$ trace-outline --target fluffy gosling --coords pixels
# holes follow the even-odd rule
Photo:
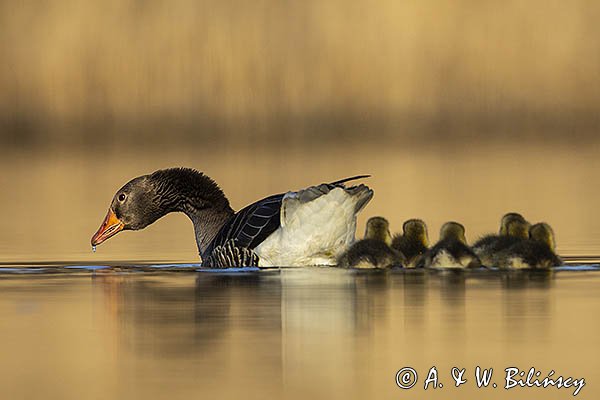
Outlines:
[[[403,254],[391,248],[390,245],[392,242],[388,221],[382,217],[372,217],[367,222],[365,235],[363,239],[358,241],[351,245],[349,249],[338,258],[338,266],[345,268],[371,269],[375,268],[380,269],[389,268],[395,266],[401,266],[405,261]]]
[[[409,219],[403,223],[403,234],[395,235],[390,246],[395,250],[400,252],[405,256],[406,260],[405,268],[415,268],[420,259],[428,249],[429,243],[427,227],[424,221],[417,219]]]
[[[494,266],[494,257],[500,250],[505,249],[521,241],[529,238],[529,232],[530,224],[521,214],[515,213],[507,213],[502,217],[500,225],[499,234],[493,234],[487,235],[476,241],[472,248],[474,252],[485,266]]]
[[[464,225],[456,222],[447,222],[441,227],[439,241],[430,249],[424,255],[421,263],[424,267],[443,268],[477,268],[481,267],[481,262],[475,253],[471,250],[467,244]]]
[[[545,269],[558,266],[563,265],[563,261],[555,252],[556,245],[554,232],[549,224],[541,222],[531,226],[529,230],[529,238],[520,241],[496,253],[493,258],[493,264],[499,268],[506,269]]]

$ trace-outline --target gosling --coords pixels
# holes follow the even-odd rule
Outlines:
[[[405,256],[406,260],[405,267],[410,268],[414,268],[428,249],[429,243],[427,227],[424,221],[417,219],[409,219],[403,223],[403,234],[395,235],[391,243],[391,247]]]
[[[441,227],[439,241],[430,249],[425,254],[420,264],[425,267],[442,268],[477,268],[481,267],[481,262],[475,253],[471,250],[467,244],[464,225],[456,222],[447,222]]]
[[[472,248],[474,252],[485,266],[493,266],[494,262],[494,257],[498,251],[505,249],[521,241],[529,238],[529,232],[530,224],[521,214],[515,213],[506,213],[501,220],[499,234],[493,234],[487,235],[476,241]]]
[[[388,221],[382,217],[372,217],[367,222],[365,235],[364,239],[357,241],[345,252],[338,258],[338,266],[344,268],[373,269],[383,269],[395,266],[402,266],[405,262],[405,258],[402,253],[395,250],[390,247],[392,240]]]
[[[554,232],[550,225],[542,222],[531,226],[529,230],[529,238],[522,240],[495,254],[493,258],[494,265],[503,269],[545,269],[558,266],[563,265],[563,260],[555,253],[556,245]]]

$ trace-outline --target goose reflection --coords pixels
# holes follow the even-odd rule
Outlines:
[[[102,294],[104,308],[103,317],[117,340],[118,345],[138,353],[177,357],[183,355],[217,350],[221,337],[228,335],[237,329],[267,330],[271,335],[281,330],[280,300],[281,292],[279,279],[271,279],[272,273],[260,273],[231,274],[206,273],[190,274],[183,279],[181,275],[165,274],[96,274],[92,281]]]

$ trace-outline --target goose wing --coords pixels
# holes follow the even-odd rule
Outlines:
[[[229,225],[228,229],[222,232],[222,236],[221,240],[225,241],[233,238],[239,247],[254,248],[280,226],[280,214],[282,201],[284,194],[277,194],[266,198],[252,204],[244,208],[235,214]]]
[[[237,246],[252,249],[256,247],[281,226],[281,216],[282,204],[285,193],[281,193],[267,197],[252,204],[237,212],[225,225],[219,232],[205,253],[205,255],[210,254],[215,247],[222,246],[228,241],[233,239]],[[344,183],[353,180],[367,177],[370,175],[360,175],[324,184],[330,189],[337,187],[344,187]],[[311,189],[318,187],[309,187],[302,192],[311,193]]]

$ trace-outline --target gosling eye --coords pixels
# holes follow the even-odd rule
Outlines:
[[[126,198],[127,197],[125,193],[121,193],[118,197],[119,202],[124,202]]]

